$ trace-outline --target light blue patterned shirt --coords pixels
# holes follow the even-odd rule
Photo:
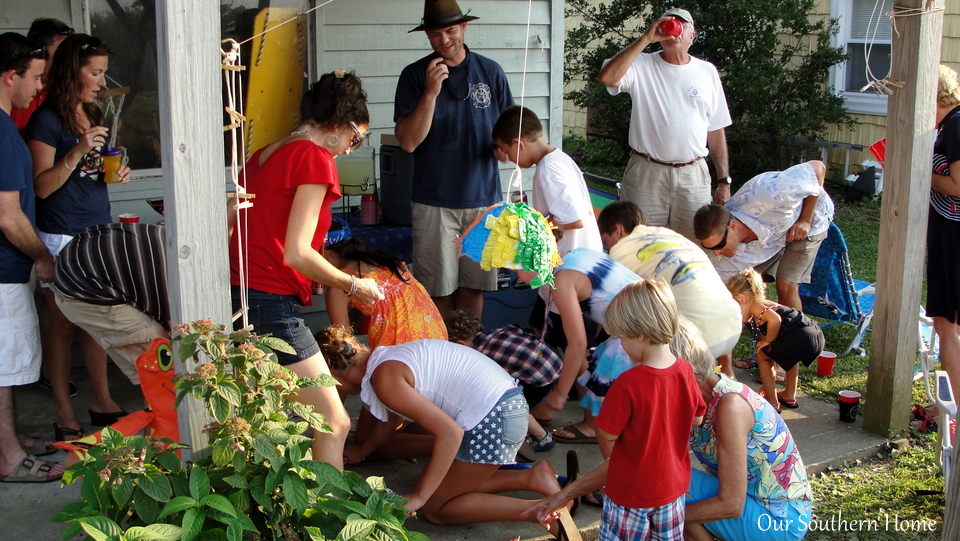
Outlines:
[[[819,183],[812,166],[806,162],[778,172],[766,172],[752,178],[742,186],[726,205],[734,217],[739,220],[757,235],[757,240],[739,244],[733,257],[717,256],[709,251],[711,260],[724,281],[740,271],[766,262],[785,247],[787,232],[799,218],[804,199],[809,196],[820,196],[813,217],[809,236],[826,233],[834,214],[834,204],[826,191]]]

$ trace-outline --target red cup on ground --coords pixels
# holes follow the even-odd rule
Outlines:
[[[858,413],[861,396],[859,392],[848,390],[843,390],[839,392],[839,420],[843,422],[851,423],[855,421]]]
[[[659,30],[662,35],[670,36],[676,38],[682,34],[683,27],[681,22],[675,19],[669,19],[660,24]]]
[[[130,213],[124,213],[119,215],[119,223],[139,223],[139,215]]]
[[[873,144],[868,148],[877,160],[882,164],[884,164],[886,139],[884,138],[879,140]]]
[[[832,375],[833,370],[837,354],[832,352],[823,351],[817,361],[817,375],[822,378]]]

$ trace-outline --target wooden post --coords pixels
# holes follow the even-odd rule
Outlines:
[[[904,82],[904,86],[893,93],[888,101],[886,154],[878,263],[876,305],[867,390],[864,428],[885,437],[906,428],[912,399],[912,376],[917,354],[917,331],[924,258],[934,135],[937,78],[942,32],[943,0],[895,0],[894,11],[932,9],[938,7],[942,10],[896,18],[897,32],[893,33],[891,79]]]
[[[220,3],[216,0],[168,0],[156,3],[161,131],[169,289],[172,324],[212,318],[215,323],[229,324],[231,313],[229,299],[229,271],[226,229],[226,203],[224,187],[224,165],[220,57]],[[200,402],[190,399],[182,402],[178,410],[181,442],[192,446],[194,453],[207,445],[201,430],[207,418]],[[177,373],[192,370],[193,366],[175,363]]]

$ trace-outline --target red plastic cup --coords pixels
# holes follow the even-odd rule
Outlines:
[[[836,353],[825,351],[823,351],[819,357],[817,363],[817,375],[822,378],[832,375],[832,373],[837,355]]]
[[[855,421],[859,410],[859,406],[861,395],[859,392],[848,390],[843,390],[839,392],[839,421],[851,423]]]
[[[660,24],[659,30],[661,34],[676,38],[680,36],[683,30],[682,23],[675,19],[669,19]]]
[[[119,215],[119,223],[139,223],[139,215],[130,213],[124,213]]]
[[[879,140],[873,144],[868,148],[877,160],[883,164],[885,157],[885,152],[886,138]]]

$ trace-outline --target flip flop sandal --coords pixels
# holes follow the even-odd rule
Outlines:
[[[575,450],[571,450],[567,452],[566,459],[567,466],[565,483],[562,485],[565,487],[577,480],[580,475],[579,458]],[[573,505],[569,511],[571,518],[575,518],[578,513],[581,506],[581,498],[578,497],[573,500]]]
[[[754,368],[757,366],[755,358],[743,358],[732,361],[732,365],[739,369],[745,369],[743,370]]]
[[[788,400],[782,397],[782,393],[777,393],[777,398],[782,407],[790,409],[795,409],[799,407],[799,405],[796,399],[792,400]]]
[[[552,431],[553,440],[559,443],[576,444],[597,444],[597,438],[587,436],[573,425],[568,425],[562,428]],[[563,430],[574,434],[574,438],[565,437],[557,434],[557,430]]]
[[[37,436],[31,436],[17,435],[21,446],[27,454],[37,457],[51,455],[59,450],[55,448],[46,446],[44,438]],[[33,444],[28,446],[26,442],[27,437],[33,440]]]
[[[785,383],[785,376],[780,374],[779,372],[778,372],[775,377],[775,383],[777,384],[781,384]],[[754,379],[755,383],[761,384],[763,383],[761,378],[758,374]]]
[[[603,498],[602,491],[598,489],[593,491],[590,495],[594,498],[595,501],[592,501],[584,496],[585,497],[581,497],[582,503],[586,505],[603,509]]]
[[[517,462],[530,463],[535,462],[536,458],[534,455],[534,451],[529,442],[525,440],[521,445],[517,452],[516,459]]]
[[[9,483],[45,483],[57,481],[62,478],[62,474],[52,477],[48,475],[52,467],[51,464],[41,460],[33,455],[27,455],[20,463],[14,471],[5,476],[0,476],[0,482]]]
[[[561,513],[557,522],[558,526],[557,539],[559,541],[582,541],[579,529],[574,521],[572,516],[564,509]]]

